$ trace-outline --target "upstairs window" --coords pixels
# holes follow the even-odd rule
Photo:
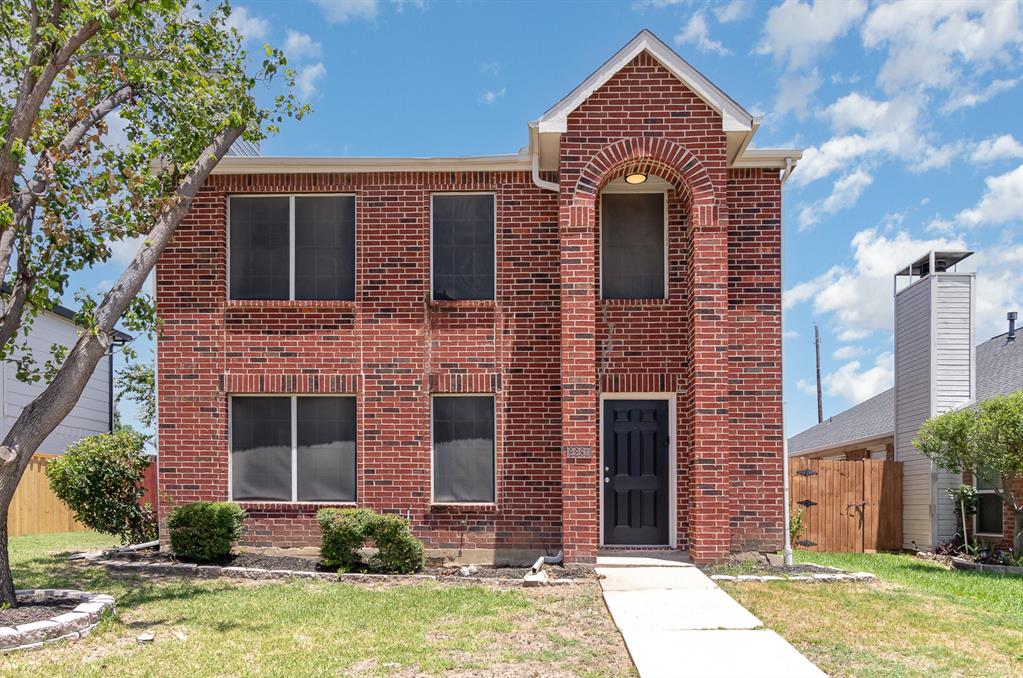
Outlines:
[[[432,398],[433,464],[433,501],[439,503],[493,503],[495,499],[495,430],[494,397],[486,395],[437,395]]]
[[[665,197],[663,193],[604,193],[601,204],[601,290],[603,299],[662,299],[666,297],[665,273]]]
[[[491,194],[433,194],[431,208],[432,248],[432,300],[491,300],[495,298],[495,196]]]
[[[355,300],[355,196],[236,196],[230,198],[229,281],[230,299],[237,300]]]
[[[356,498],[356,398],[352,396],[276,396],[270,397],[236,396],[231,398],[231,469],[232,499],[238,501],[354,502]]]

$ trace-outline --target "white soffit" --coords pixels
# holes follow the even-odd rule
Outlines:
[[[582,104],[594,92],[643,51],[647,52],[681,81],[706,103],[722,116],[722,130],[726,132],[751,132],[753,128],[753,116],[710,81],[652,33],[645,28],[575,89],[541,116],[537,122],[540,133],[564,133],[567,129],[567,116]]]

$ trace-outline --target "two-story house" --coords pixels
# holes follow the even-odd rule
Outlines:
[[[157,302],[163,323],[158,352],[161,511],[192,500],[236,500],[248,511],[246,543],[285,546],[318,544],[315,511],[322,506],[362,506],[405,515],[431,551],[467,559],[512,562],[563,549],[568,561],[592,562],[600,548],[654,547],[687,550],[694,562],[718,561],[733,551],[779,549],[782,540],[781,301],[781,189],[800,151],[749,149],[759,121],[649,32],[643,31],[529,127],[529,148],[516,155],[437,158],[227,157],[215,170],[157,266]]]

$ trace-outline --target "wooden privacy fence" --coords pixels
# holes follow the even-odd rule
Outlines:
[[[73,513],[53,492],[46,476],[46,467],[50,460],[58,455],[36,453],[30,461],[15,492],[8,514],[8,530],[11,537],[24,535],[84,531],[88,529],[75,520]],[[157,465],[154,457],[152,464],[146,470],[142,483],[145,493],[142,502],[151,502],[156,510],[158,501],[156,472]]]
[[[795,458],[790,462],[792,514],[803,509],[803,529],[793,546],[821,552],[870,552],[901,549],[902,543],[902,463],[881,460],[836,461]]]

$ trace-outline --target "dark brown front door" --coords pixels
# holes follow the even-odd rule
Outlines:
[[[669,541],[669,527],[672,522],[669,514],[669,447],[668,402],[664,400],[606,400],[604,404],[602,481],[604,486],[604,544],[609,545],[667,545]]]

